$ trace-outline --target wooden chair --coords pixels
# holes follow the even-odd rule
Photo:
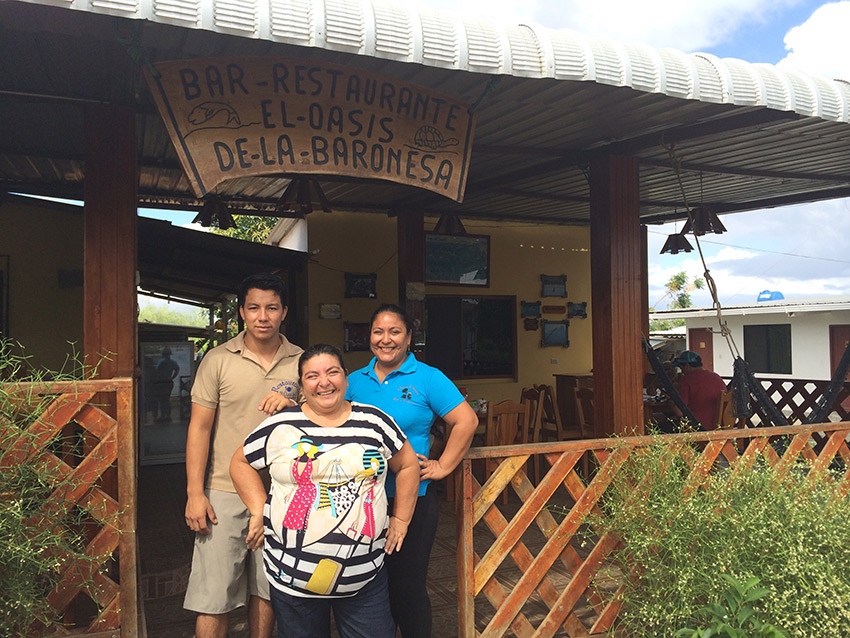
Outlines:
[[[521,395],[521,403],[527,403],[529,407],[528,428],[528,438],[529,442],[538,442],[541,440],[543,427],[542,419],[543,415],[543,408],[542,403],[543,393],[538,386],[530,388],[524,388]],[[532,463],[533,469],[533,481],[536,485],[540,476],[540,457],[534,454]]]
[[[549,440],[562,441],[589,438],[593,438],[593,428],[591,423],[589,430],[585,427],[580,407],[577,402],[578,423],[568,424],[563,423],[555,396],[551,386],[547,385],[537,386],[541,393],[541,435],[539,440]],[[582,456],[582,464],[585,476],[588,476],[589,466],[588,454]],[[580,388],[583,391],[593,392],[591,388]],[[577,392],[579,388],[573,388]]]
[[[594,392],[592,388],[574,388],[577,409],[578,421],[577,425],[582,434],[580,438],[595,438],[594,409]]]
[[[505,400],[489,406],[487,418],[487,430],[485,436],[485,442],[487,446],[495,446],[508,445],[516,443],[527,443],[529,439],[529,422],[530,406],[528,402],[520,403],[510,400]],[[485,462],[485,480],[491,475],[495,468],[497,462],[488,458]],[[503,494],[503,502],[507,503],[507,490]]]

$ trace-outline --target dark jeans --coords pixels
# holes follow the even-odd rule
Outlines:
[[[270,588],[271,600],[278,628],[278,638],[330,638],[330,615],[332,610],[340,638],[394,638],[395,627],[390,613],[387,588],[387,573],[384,567],[375,577],[353,596],[338,598],[310,598],[293,596],[279,591],[273,584]]]
[[[402,638],[430,638],[432,626],[431,604],[426,585],[429,559],[436,532],[439,512],[439,497],[437,487],[432,481],[425,495],[418,497],[414,514],[401,550],[385,557],[385,565],[388,571],[390,600],[393,618],[400,630]]]

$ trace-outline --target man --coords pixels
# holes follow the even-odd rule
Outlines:
[[[280,326],[287,313],[285,284],[276,276],[258,273],[245,279],[238,288],[239,312],[246,328],[239,335],[208,352],[199,365],[192,391],[192,408],[186,447],[187,488],[186,523],[196,534],[193,560],[184,607],[197,613],[195,638],[226,638],[230,611],[247,603],[250,638],[269,638],[274,624],[267,581],[263,571],[261,550],[249,551],[245,542],[250,516],[236,492],[229,475],[230,458],[249,433],[268,415],[295,404],[299,394],[297,362],[302,350],[288,341],[280,332]]]
[[[679,355],[674,364],[682,370],[682,378],[678,381],[677,389],[682,399],[705,430],[716,429],[715,419],[718,399],[721,392],[726,391],[726,384],[719,375],[712,371],[704,369],[700,355],[690,350],[685,350]]]

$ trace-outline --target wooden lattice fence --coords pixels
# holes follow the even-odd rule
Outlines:
[[[124,378],[48,384],[16,384],[5,388],[24,397],[34,393],[51,398],[46,410],[25,428],[29,433],[2,456],[0,471],[8,471],[12,464],[19,464],[28,458],[38,457],[38,464],[45,464],[51,475],[61,477],[37,514],[45,525],[75,508],[86,513],[85,530],[87,561],[64,565],[60,583],[48,594],[48,602],[65,624],[63,634],[136,638],[139,634],[136,559],[136,441],[133,380]],[[93,614],[79,613],[80,607],[97,609]]]
[[[462,463],[457,487],[459,638],[492,638],[508,635],[537,638],[602,635],[614,625],[619,609],[616,581],[608,591],[591,585],[606,578],[601,569],[619,541],[606,533],[588,547],[576,542],[576,534],[631,454],[652,442],[654,437],[628,437],[616,441],[605,439],[470,449]],[[702,451],[689,459],[691,485],[700,485],[717,463],[728,463],[731,468],[750,466],[761,456],[772,466],[788,468],[801,457],[811,462],[814,477],[838,457],[845,468],[850,467],[850,422],[815,425],[747,429],[668,435],[673,440],[699,443]],[[537,453],[546,459],[551,467],[535,487],[527,475],[528,460]],[[484,459],[498,459],[501,463],[483,485],[475,478]],[[598,469],[589,482],[581,475],[582,455],[591,454]],[[549,512],[551,503],[563,503],[566,515],[559,521]],[[500,495],[507,489],[517,495],[505,506]],[[850,490],[850,469],[843,476],[843,482]],[[781,437],[787,437],[782,445],[771,445]]]
[[[826,380],[770,378],[758,378],[770,400],[787,419],[789,424],[802,423],[809,414],[814,410],[819,399],[825,394],[830,382]],[[850,383],[845,382],[838,394],[834,403],[824,419],[826,421],[850,421]],[[747,421],[747,426],[752,427],[760,426],[764,420],[757,410]],[[727,377],[723,379],[728,382],[732,380]]]

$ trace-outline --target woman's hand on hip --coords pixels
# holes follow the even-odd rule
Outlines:
[[[441,464],[439,460],[428,459],[425,455],[417,454],[420,470],[419,475],[420,481],[425,480],[439,480],[446,477],[450,472],[445,469]]]

